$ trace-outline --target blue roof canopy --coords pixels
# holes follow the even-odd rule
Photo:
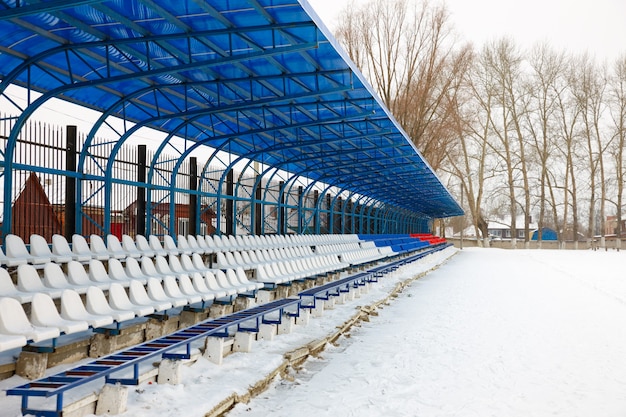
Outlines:
[[[50,98],[59,98],[162,131],[185,125],[180,134],[188,141],[214,147],[222,147],[237,155],[246,156],[317,181],[328,182],[393,206],[432,218],[461,215],[461,209],[378,98],[372,88],[345,55],[305,1],[289,0],[27,0],[0,1],[0,92],[4,92],[9,84],[17,84],[44,94],[25,108],[21,117],[25,119]]]

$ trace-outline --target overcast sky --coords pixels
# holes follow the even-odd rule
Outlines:
[[[479,46],[490,40],[509,35],[522,47],[529,47],[539,41],[547,40],[553,47],[577,53],[587,51],[599,59],[613,59],[626,52],[626,0],[452,0],[445,1],[451,16],[451,21],[461,36]],[[309,4],[313,7],[331,30],[335,28],[337,15],[351,0],[308,0]],[[370,0],[353,0],[357,5],[365,3]]]

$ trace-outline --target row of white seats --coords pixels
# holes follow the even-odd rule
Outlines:
[[[108,234],[106,238],[93,234],[89,237],[89,244],[84,236],[76,234],[72,235],[71,244],[60,234],[53,235],[51,245],[39,234],[31,234],[29,241],[30,250],[20,236],[10,234],[5,237],[6,256],[0,249],[0,264],[12,267],[24,264],[42,265],[51,262],[66,263],[72,260],[85,263],[92,259],[100,260],[133,258],[148,257],[184,254],[189,255],[196,253],[201,255],[205,254],[238,250],[246,250],[325,245],[352,242],[358,242],[358,235],[277,235],[199,236],[177,236],[177,243],[170,235],[164,235],[162,244],[157,235],[151,235],[147,238],[139,234],[133,239],[130,235],[123,234],[121,241],[114,235]]]
[[[63,290],[70,289],[82,294],[86,292],[89,287],[96,286],[103,290],[108,290],[114,282],[128,288],[134,280],[145,286],[150,278],[157,278],[162,280],[168,277],[181,280],[200,277],[212,285],[217,281],[217,288],[230,291],[232,286],[226,279],[222,279],[223,271],[219,270],[214,271],[207,267],[198,255],[194,255],[196,262],[186,255],[176,256],[170,255],[167,259],[160,255],[154,258],[144,257],[139,260],[132,258],[127,258],[124,266],[120,260],[112,259],[108,260],[108,270],[102,262],[94,259],[90,260],[88,271],[79,261],[71,261],[66,264],[67,274],[63,271],[60,265],[52,262],[44,265],[42,277],[33,265],[25,264],[19,265],[17,269],[17,285],[15,285],[6,269],[0,268],[0,297],[12,297],[23,303],[30,302],[34,293],[45,293],[54,298],[59,298]],[[262,284],[256,283],[256,287],[261,288]],[[241,273],[245,276],[242,268]],[[240,284],[236,283],[235,288]]]
[[[35,343],[56,338],[63,334],[71,334],[123,322],[166,310],[256,291],[264,284],[250,282],[242,269],[224,271],[217,271],[214,277],[210,272],[203,278],[198,273],[191,278],[183,275],[177,279],[172,276],[168,276],[161,279],[154,277],[149,278],[145,286],[138,280],[131,281],[127,290],[121,283],[112,283],[108,289],[108,301],[103,290],[97,286],[86,287],[84,304],[78,291],[71,289],[64,289],[60,295],[61,312],[57,311],[52,294],[44,292],[33,293],[30,299],[30,320],[26,314],[22,304],[18,299],[10,297],[0,297],[0,351],[21,347],[29,343]],[[30,267],[28,264],[20,267]]]
[[[340,270],[350,265],[339,260],[338,256],[334,255],[321,255],[305,258],[280,260],[266,264],[259,265],[255,271],[255,280],[261,282],[273,285],[285,284],[294,281],[312,277],[334,271]]]
[[[270,263],[281,260],[285,260],[295,258],[303,258],[310,257],[315,255],[310,246],[300,246],[296,247],[286,247],[274,249],[260,249],[244,251],[221,252],[216,254],[216,261],[214,266],[218,268],[232,268],[237,266],[241,266],[245,269],[254,269],[260,265]]]

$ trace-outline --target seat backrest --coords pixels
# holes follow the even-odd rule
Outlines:
[[[120,281],[129,281],[130,278],[121,262],[116,259],[111,259],[108,263],[108,274],[112,279]]]
[[[47,292],[48,289],[44,286],[42,281],[36,269],[32,265],[24,264],[18,266],[17,271],[17,285],[18,289],[22,291],[33,292]]]
[[[55,255],[59,255],[72,256],[72,251],[70,246],[67,240],[63,235],[57,234],[53,234],[52,239],[52,253]]]
[[[141,258],[141,271],[143,275],[150,277],[156,277],[161,275],[157,270],[151,258],[145,256]]]
[[[181,252],[180,251],[173,238],[169,235],[164,235],[163,238],[163,247],[165,251],[169,254],[178,254]]]
[[[43,282],[46,287],[53,288],[64,289],[70,287],[71,285],[68,281],[63,271],[59,265],[55,263],[49,263],[44,266],[43,273]]]
[[[191,256],[192,263],[195,268],[200,271],[207,269],[207,267],[202,258],[199,254],[195,253]]]
[[[214,274],[216,281],[220,287],[225,288],[231,288],[232,286],[228,281],[228,280],[225,273],[221,270],[216,270]]]
[[[80,255],[84,256],[93,257],[94,255],[89,246],[86,240],[83,236],[75,233],[72,237],[72,252],[76,255]]]
[[[136,257],[141,257],[142,253],[135,244],[135,240],[130,236],[126,234],[122,234],[122,240],[121,244],[124,252],[129,256]],[[147,245],[147,240],[146,243]]]
[[[89,245],[92,252],[92,253],[100,255],[105,255],[109,256],[109,252],[103,239],[101,236],[95,234],[91,234],[90,237],[90,241]]]
[[[36,293],[33,297],[31,308],[30,319],[33,325],[40,326],[44,326],[52,320],[58,320],[61,318],[52,298],[48,295],[43,293]]]
[[[173,272],[168,263],[166,258],[160,255],[155,257],[154,264],[156,268],[157,273],[161,275],[175,275],[175,272]],[[143,262],[142,260],[142,264],[143,266]]]
[[[177,235],[177,240],[178,244],[177,245],[179,252],[183,253],[187,253],[189,254],[193,251],[189,244],[186,237],[182,235]]]
[[[6,297],[0,299],[0,333],[7,334],[23,334],[23,330],[32,327],[32,326],[20,302],[12,298]]]
[[[148,240],[150,247],[154,251],[156,255],[161,254],[166,254],[168,253],[163,247],[159,239],[156,235],[149,235]]]
[[[169,266],[172,271],[176,273],[181,273],[185,272],[185,270],[182,265],[180,259],[175,255],[171,255],[171,253],[168,257],[168,260]]]
[[[33,258],[33,263],[41,263],[52,262],[52,252],[50,249],[50,247],[43,236],[36,234],[31,234],[30,237],[30,253]]]
[[[76,261],[70,261],[67,265],[67,279],[69,283],[74,285],[89,286],[92,284],[87,273],[84,268],[82,264]]]
[[[113,257],[119,258],[120,259],[124,258],[128,255],[122,246],[121,242],[119,240],[116,235],[111,234],[106,235],[106,246],[109,254]]]
[[[142,272],[141,267],[137,260],[133,258],[127,258],[126,261],[126,265],[125,269],[127,276],[134,278],[145,278],[146,276],[147,275]]]
[[[155,250],[151,248],[149,242],[146,238],[145,236],[139,234],[135,236],[135,245],[139,252],[146,256],[155,256],[156,254]],[[124,235],[123,238],[124,240]],[[159,245],[160,247],[160,242]],[[162,252],[162,247],[161,250]]]
[[[6,256],[9,258],[21,258],[25,261],[29,260],[31,257],[25,244],[21,237],[13,234],[8,234],[5,238]]]

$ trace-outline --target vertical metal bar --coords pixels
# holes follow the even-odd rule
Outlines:
[[[234,173],[232,169],[230,169],[227,175],[226,188],[226,194],[228,197],[226,201],[226,235],[235,235],[234,224],[235,226],[233,209],[234,185]]]
[[[189,199],[189,234],[194,236],[199,234],[198,225],[199,224],[198,220],[199,212],[197,204],[198,200],[196,192],[198,187],[197,160],[196,156],[189,159],[189,188],[190,192]]]
[[[144,235],[147,233],[146,228],[146,187],[137,187],[136,211],[135,222],[135,233],[138,235]],[[138,145],[137,150],[137,181],[144,184],[146,180],[147,150],[146,145]]]
[[[67,175],[65,182],[65,211],[64,234],[67,240],[70,241],[73,234],[76,233],[76,214],[78,208],[76,202],[76,178],[72,175]],[[66,126],[66,146],[65,150],[66,156],[66,171],[72,173],[76,172],[77,131],[77,126],[71,125]]]
[[[262,177],[259,173],[257,176],[257,186],[255,190],[254,219],[254,223],[255,225],[253,233],[257,235],[262,233],[262,211],[261,207],[262,193]]]

